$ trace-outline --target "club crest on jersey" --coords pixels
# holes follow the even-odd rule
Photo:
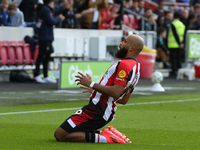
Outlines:
[[[120,78],[124,78],[126,76],[126,72],[123,70],[121,70],[118,75]]]

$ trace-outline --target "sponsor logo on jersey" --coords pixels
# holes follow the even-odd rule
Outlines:
[[[125,79],[124,78],[120,78],[116,77],[117,80],[125,81]]]
[[[108,73],[108,69],[103,76],[104,78]]]
[[[138,78],[138,74],[136,74],[134,78],[137,79]]]
[[[126,76],[126,72],[123,70],[121,70],[118,75],[120,78],[124,78]]]

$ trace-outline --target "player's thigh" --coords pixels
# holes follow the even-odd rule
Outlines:
[[[76,132],[80,131],[85,132],[92,132],[102,127],[108,123],[112,118],[108,121],[105,121],[103,118],[101,113],[98,112],[102,111],[96,106],[91,104],[84,107],[80,110],[79,110],[62,123],[60,127],[65,130],[65,131],[70,133],[72,132]]]

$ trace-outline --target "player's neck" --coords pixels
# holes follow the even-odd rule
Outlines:
[[[137,60],[137,56],[128,55],[123,59],[130,58]]]

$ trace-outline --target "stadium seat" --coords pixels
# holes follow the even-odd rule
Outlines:
[[[33,64],[33,60],[30,58],[32,58],[31,55],[31,51],[30,44],[24,44],[23,48],[23,52],[26,65],[27,64]]]
[[[0,40],[0,49],[1,51],[2,42]],[[1,52],[0,54],[0,62],[1,60]]]
[[[33,63],[36,64],[36,62],[38,55],[39,51],[39,47],[38,44],[35,48],[33,55]]]
[[[12,65],[16,65],[14,64],[18,65],[18,60],[16,59],[15,50],[15,46],[13,45],[8,45],[7,47],[8,57],[10,61],[11,66]]]
[[[8,65],[9,64],[7,52],[7,47],[5,45],[1,45],[0,48],[0,57],[2,65]]]
[[[25,45],[27,43],[24,41],[19,41],[20,44]]]
[[[123,17],[123,24],[127,26],[131,26],[129,24],[129,20],[128,15],[124,14]]]
[[[136,20],[134,15],[129,15],[129,17],[130,27],[134,29],[137,29],[138,25],[137,26]]]
[[[17,64],[15,53],[15,50],[13,49],[15,49],[13,44],[9,41],[4,41],[2,42],[2,46],[4,50],[5,52],[6,50],[8,61],[8,62],[10,65],[14,65]]]
[[[30,44],[29,44],[24,41],[19,41],[20,45],[21,43],[23,47],[23,55],[25,62],[25,64],[29,64],[27,65],[31,64],[32,66],[33,62],[31,51],[31,47]]]
[[[10,45],[10,41],[2,41],[2,44],[5,45]]]
[[[16,59],[17,57],[18,63],[19,65],[24,64],[24,60],[23,51],[23,47],[21,45],[17,45],[15,49]]]
[[[24,63],[23,50],[23,45],[17,41],[11,41],[10,46],[14,48],[16,59],[17,64],[18,64],[20,65]]]

